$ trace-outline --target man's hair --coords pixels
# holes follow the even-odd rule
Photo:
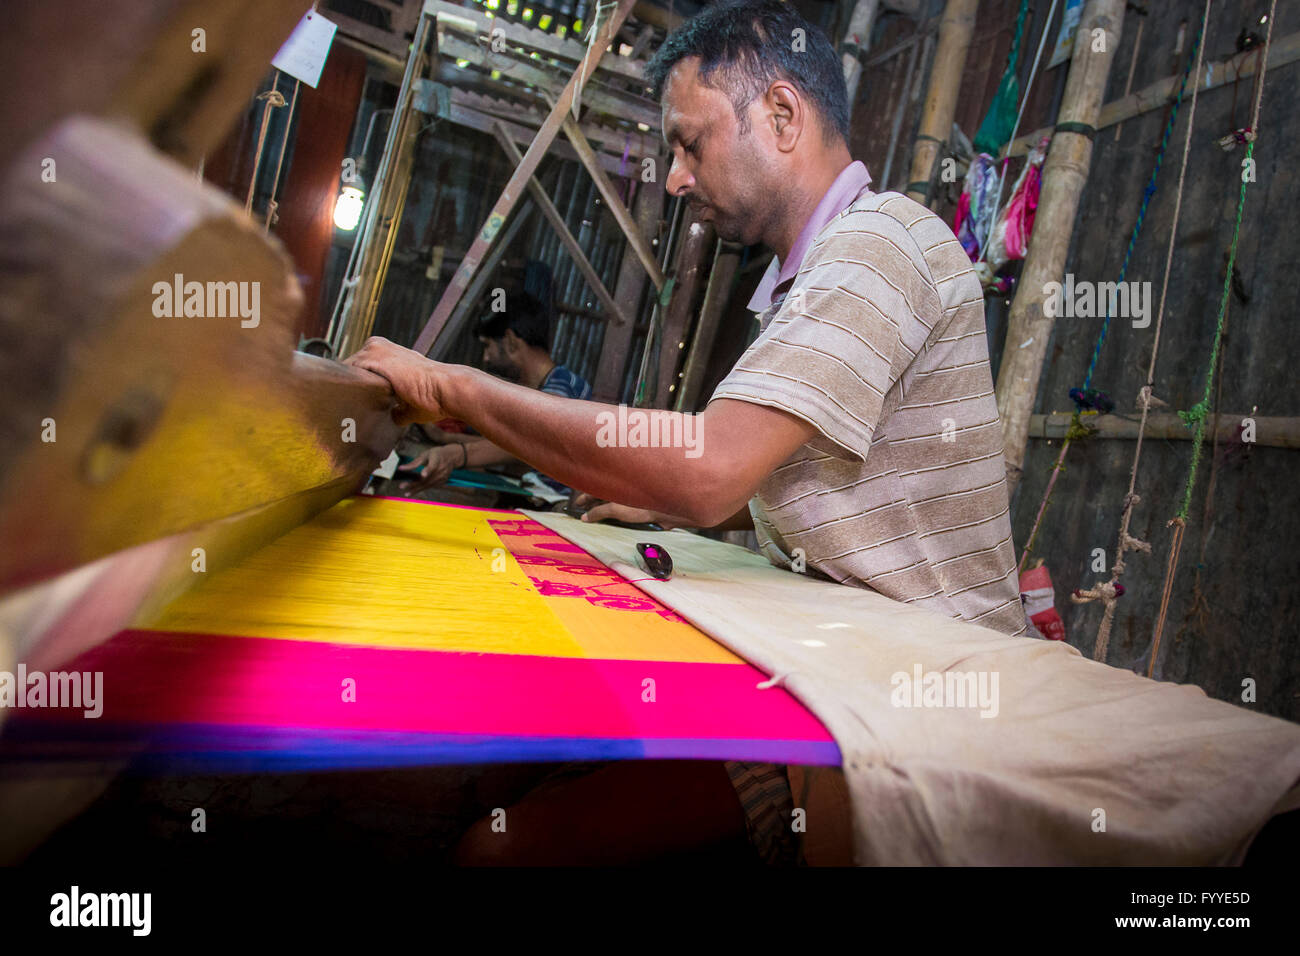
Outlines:
[[[515,292],[507,296],[507,306],[504,312],[489,312],[480,318],[477,327],[477,336],[497,340],[503,339],[508,331],[513,331],[525,344],[547,350],[549,344],[550,318],[547,310],[537,298],[524,292]]]
[[[657,98],[670,72],[682,59],[699,57],[699,81],[728,94],[743,132],[749,131],[745,109],[779,77],[789,81],[814,105],[821,117],[828,142],[833,140],[836,132],[846,143],[849,136],[849,106],[842,64],[826,36],[783,0],[725,0],[704,9],[668,36],[647,65],[646,77]],[[796,50],[796,30],[802,30],[803,49]],[[719,70],[718,82],[710,82],[710,77]]]

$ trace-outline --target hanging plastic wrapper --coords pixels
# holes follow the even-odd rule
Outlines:
[[[1041,565],[1022,572],[1019,578],[1021,597],[1026,613],[1035,627],[1044,638],[1051,640],[1064,640],[1066,636],[1063,622],[1054,606],[1054,591],[1049,572],[1045,565]]]

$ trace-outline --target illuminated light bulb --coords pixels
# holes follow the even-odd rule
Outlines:
[[[336,227],[343,231],[351,231],[355,229],[359,222],[364,206],[364,194],[362,190],[354,186],[344,185],[336,201],[333,218]]]

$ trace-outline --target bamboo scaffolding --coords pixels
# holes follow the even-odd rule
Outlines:
[[[1010,310],[1005,348],[996,388],[999,413],[1002,421],[1008,490],[1012,494],[1021,477],[1031,417],[1054,320],[1043,310],[1048,284],[1061,280],[1080,200],[1088,178],[1096,125],[1110,71],[1120,40],[1125,0],[1089,0],[1082,14],[1055,135],[1043,169],[1042,184],[1033,233],[1015,299]],[[1104,32],[1104,42],[1094,41],[1098,31]]]
[[[951,131],[962,77],[973,34],[978,0],[948,0],[939,28],[939,37],[921,118],[920,130],[915,142],[906,195],[921,203],[927,202],[929,186],[941,146],[948,141]]]
[[[605,317],[619,324],[626,324],[629,320],[607,289],[546,192],[534,176],[529,178],[527,185],[530,194],[540,209],[545,219],[555,232],[589,287],[596,296],[605,311]],[[496,124],[494,132],[503,149],[516,166],[522,162],[522,158],[506,130],[500,124]]]
[[[525,185],[554,141],[564,120],[568,117],[585,79],[593,74],[595,66],[631,11],[633,0],[620,0],[617,8],[594,36],[581,62],[558,97],[552,110],[502,192],[471,247],[415,342],[414,350],[426,354],[438,338],[483,258],[491,248],[505,220],[525,190]]]

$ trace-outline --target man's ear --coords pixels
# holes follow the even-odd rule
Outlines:
[[[507,354],[514,354],[524,345],[523,340],[511,329],[507,329],[502,339],[503,349]]]
[[[769,121],[772,125],[773,134],[777,148],[783,152],[793,151],[804,131],[810,117],[801,95],[787,80],[776,80],[769,87],[765,97]]]

